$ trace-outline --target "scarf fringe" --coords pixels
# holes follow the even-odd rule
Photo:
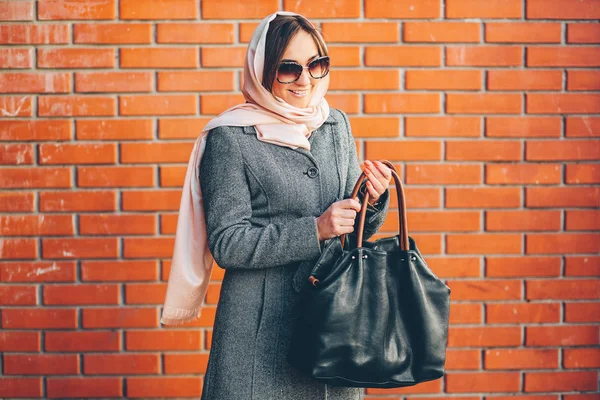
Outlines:
[[[189,322],[193,322],[199,319],[201,315],[201,310],[198,310],[197,314],[188,317],[178,318],[161,317],[159,322],[163,325],[169,325],[173,326],[182,325]]]

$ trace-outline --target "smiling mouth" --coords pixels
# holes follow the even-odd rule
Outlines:
[[[292,94],[299,97],[303,97],[307,95],[309,91],[310,90],[289,90]]]

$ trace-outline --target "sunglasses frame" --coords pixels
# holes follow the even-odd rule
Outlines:
[[[302,75],[305,69],[308,69],[309,75],[314,79],[320,79],[324,78],[329,74],[330,68],[330,56],[321,56],[311,61],[308,66],[304,66],[296,62],[288,61],[280,63],[276,71],[276,78],[279,83],[284,84],[291,84],[297,81]],[[284,64],[289,65],[296,65],[301,68],[302,68],[301,73],[297,75],[296,79],[292,81],[286,82],[281,81],[278,76],[280,66]],[[315,62],[319,61],[327,58],[328,64],[327,72],[323,75],[319,77],[314,77],[310,70],[310,65]]]

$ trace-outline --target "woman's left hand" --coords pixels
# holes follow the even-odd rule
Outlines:
[[[392,174],[390,169],[384,164],[379,161],[372,162],[367,159],[364,164],[365,166],[365,172],[368,179],[366,186],[369,192],[369,198],[368,202],[372,204],[376,203],[381,195],[388,189]]]

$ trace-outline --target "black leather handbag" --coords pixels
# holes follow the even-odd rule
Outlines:
[[[437,379],[443,376],[447,348],[450,289],[430,270],[412,238],[408,236],[404,192],[399,176],[390,162],[383,160],[392,171],[398,196],[399,235],[381,238],[373,242],[362,240],[368,194],[365,190],[357,232],[331,239],[325,246],[319,259],[311,271],[310,287],[303,291],[297,324],[293,333],[288,358],[290,364],[321,382],[337,386],[384,388],[410,386],[426,381]],[[353,190],[352,197],[356,196],[366,176],[362,173]]]

